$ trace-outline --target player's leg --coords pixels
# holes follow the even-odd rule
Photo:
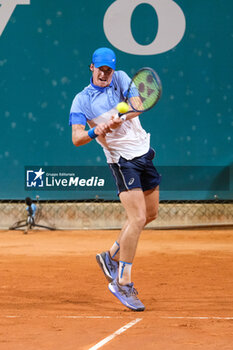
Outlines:
[[[139,237],[142,230],[145,225],[146,221],[146,206],[145,201],[144,194],[142,190],[138,188],[137,189],[121,192],[119,197],[127,215],[127,219],[128,223],[125,228],[121,235],[120,240],[120,259],[129,263],[132,263],[135,255],[136,250]]]
[[[146,207],[146,224],[147,224],[156,219],[158,215],[159,203],[159,186],[158,186],[155,188],[150,190],[144,191],[144,195]]]
[[[126,211],[127,217],[127,222],[118,238],[120,246],[119,272],[118,275],[120,285],[125,285],[131,283],[131,271],[133,260],[135,255],[139,237],[142,230],[145,225],[146,221],[146,207],[144,195],[143,191],[140,189],[133,189],[135,190],[125,191],[120,193],[120,199],[122,204]]]
[[[158,215],[159,201],[159,186],[156,186],[158,187],[143,192],[146,206],[146,222],[145,226],[152,221],[156,219]],[[120,253],[120,246],[121,238],[127,228],[128,224],[129,226],[129,221],[127,220],[124,225],[116,241],[112,246],[110,250],[110,255],[113,260],[118,261],[119,261]]]
[[[118,277],[118,269],[119,265],[118,260],[119,262],[120,242],[120,238],[124,231],[127,227],[128,225],[128,221],[126,221],[117,239],[113,244],[109,251],[107,251],[97,254],[96,257],[97,263],[98,263],[106,278],[109,282],[111,282],[116,278]]]
[[[121,202],[125,209],[127,214],[128,219],[123,228],[118,238],[119,245],[121,249],[117,251],[120,257],[120,261],[124,261],[132,264],[136,250],[137,245],[140,233],[144,226],[150,222],[156,219],[158,214],[159,200],[159,186],[154,188],[143,192],[140,189],[122,192],[120,195]],[[131,276],[126,275],[121,279],[119,274],[119,279],[123,285],[131,282]],[[131,268],[127,265],[124,269],[128,270]],[[145,219],[145,212],[146,214],[146,222]]]
[[[110,252],[105,252],[96,255],[96,259],[105,276],[109,282],[116,278],[118,273],[119,282],[123,285],[131,283],[131,272],[132,264],[135,254],[137,246],[138,241],[141,231],[145,225],[146,221],[146,207],[143,190],[139,189],[133,189],[135,190],[125,191],[121,192],[119,196],[122,204],[126,211],[127,217],[127,221],[124,226],[122,230],[118,239],[112,247]],[[114,255],[116,252],[120,251],[120,268],[118,272],[118,264],[115,260]],[[116,242],[118,243],[116,246]]]
[[[143,192],[146,206],[146,225],[157,218],[158,214],[159,202],[159,186],[157,186],[157,187]],[[124,232],[129,224],[128,220],[127,220],[124,225],[117,239],[114,243],[110,249],[110,255],[113,260],[118,261],[119,261],[120,253],[120,246],[121,238]]]
[[[127,213],[127,224],[121,234],[120,239],[120,252],[119,269],[118,278],[109,284],[109,290],[126,306],[135,311],[143,311],[145,307],[142,302],[138,299],[137,294],[138,294],[131,280],[131,271],[132,265],[136,251],[139,237],[142,230],[146,222],[146,205],[143,191],[140,189],[135,189],[133,190],[125,191],[120,193],[120,200]]]
[[[108,252],[104,252],[95,256],[99,265],[108,281],[111,281],[116,278],[118,265],[117,261],[119,260],[120,242],[121,238],[125,231],[128,231],[129,219],[124,225],[118,238],[113,244]],[[115,179],[117,188],[119,194],[124,192],[128,192],[130,186],[128,183],[131,178],[134,178],[133,186],[140,187],[140,176],[132,170],[132,166],[130,162],[128,163],[123,157],[118,163],[114,163],[110,164],[110,168]],[[122,166],[121,162],[127,163],[127,166],[124,166],[124,175],[122,171]],[[128,181],[126,178],[128,175]]]
[[[124,232],[126,229],[128,225],[128,221],[127,219],[123,226],[117,239],[113,244],[109,251],[111,258],[116,261],[119,261],[120,251],[120,243],[121,237]]]
[[[142,311],[146,308],[137,297],[137,293],[134,288],[131,282],[131,270],[132,264],[127,264],[122,261],[122,252],[124,248],[124,240],[130,227],[130,222],[129,220],[124,230],[120,235],[118,239],[121,247],[120,254],[119,280],[114,280],[109,286],[110,291],[126,306],[137,311]],[[146,187],[151,189],[144,190],[143,194],[146,210],[146,220],[145,225],[157,218],[158,213],[159,201],[159,185],[154,186],[154,175],[158,180],[158,184],[160,179],[158,178],[156,169],[154,168],[153,164],[150,164],[149,171],[150,172],[146,175],[146,179],[143,179]],[[143,203],[142,199],[138,198],[139,202],[137,203]],[[124,198],[122,203],[125,207],[127,213],[127,206],[124,205]],[[127,280],[128,284],[124,284]],[[136,251],[135,248],[134,255]],[[122,285],[122,280],[124,285]]]

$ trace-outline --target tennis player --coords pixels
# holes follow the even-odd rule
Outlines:
[[[35,204],[33,203],[31,198],[30,197],[26,197],[25,200],[25,202],[27,205],[26,209],[28,213],[28,217],[27,222],[29,224],[34,224],[35,220],[35,216],[37,208]]]
[[[150,147],[150,135],[142,127],[138,117],[139,113],[133,112],[125,115],[126,119],[116,118],[117,112],[116,106],[119,102],[123,101],[131,80],[125,72],[116,70],[116,55],[111,49],[103,47],[96,50],[93,54],[90,69],[92,73],[90,84],[74,98],[70,112],[69,123],[72,127],[72,140],[75,146],[79,147],[90,142],[94,139],[102,146],[109,166],[115,179],[119,197],[127,215],[127,219],[117,239],[108,251],[96,255],[97,261],[109,283],[109,290],[127,307],[136,311],[142,311],[146,308],[137,296],[137,292],[131,280],[131,270],[140,234],[145,225],[155,219],[158,213],[160,176],[152,162],[156,152]],[[90,127],[89,131],[85,130],[86,124]]]

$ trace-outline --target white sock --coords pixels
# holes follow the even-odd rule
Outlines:
[[[120,246],[118,242],[116,240],[110,250],[110,255],[113,260],[115,256],[116,256],[120,249]]]
[[[123,285],[131,283],[131,273],[132,263],[125,262],[123,261],[119,261],[119,276],[118,274],[119,280],[119,284],[121,284]]]

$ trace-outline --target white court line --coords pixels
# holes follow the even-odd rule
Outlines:
[[[55,318],[62,319],[114,319],[121,319],[124,317],[122,316],[94,316],[76,315],[56,315]],[[52,315],[48,315],[34,316],[30,316],[28,317],[26,314],[25,316],[19,315],[0,315],[0,318],[37,318],[48,318],[55,317]]]
[[[56,316],[56,318],[60,318],[75,319],[79,319],[83,318],[90,319],[103,319],[118,318],[123,318],[121,317],[102,316],[74,316],[76,315],[72,316],[66,315],[68,316]]]
[[[24,315],[26,316],[18,315],[0,315],[0,318],[49,318],[54,317],[58,319],[120,319],[127,318],[124,316],[98,316],[92,315],[88,316],[82,315],[50,315],[32,316]],[[233,320],[233,316],[222,317],[220,316],[159,316],[156,318],[165,319],[188,319],[207,320],[211,319],[216,320]]]
[[[207,320],[211,319],[216,320],[233,320],[233,317],[218,317],[212,316],[214,317],[210,316],[203,316],[197,317],[199,316],[192,316],[194,317],[190,316],[163,316],[165,317],[161,317],[159,318],[166,319],[191,319],[204,320],[208,319]]]
[[[211,316],[160,316],[157,318],[164,319],[187,319],[206,320],[212,319],[215,320],[233,320],[233,317],[229,317]],[[82,318],[89,319],[113,319],[111,318],[120,319],[124,317],[122,316],[56,316],[56,318],[67,319],[84,319]],[[19,316],[9,316],[8,317],[16,318]],[[39,316],[45,318],[49,316]]]
[[[104,345],[113,339],[117,336],[124,332],[128,329],[133,326],[137,323],[142,320],[142,318],[138,318],[136,319],[122,327],[118,330],[109,336],[105,338],[92,347],[87,350],[95,350],[99,349]]]

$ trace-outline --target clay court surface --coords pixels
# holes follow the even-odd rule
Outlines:
[[[109,248],[117,236],[118,231],[32,231],[26,235],[19,231],[0,231],[0,350],[74,350],[83,349],[126,350],[130,349],[181,350],[203,349],[208,350],[233,350],[233,229],[215,229],[159,231],[146,230],[142,233],[133,268],[133,281],[146,308],[144,312],[136,313],[127,309],[109,292],[107,283],[95,260],[95,254]],[[122,329],[126,324],[129,328]]]

